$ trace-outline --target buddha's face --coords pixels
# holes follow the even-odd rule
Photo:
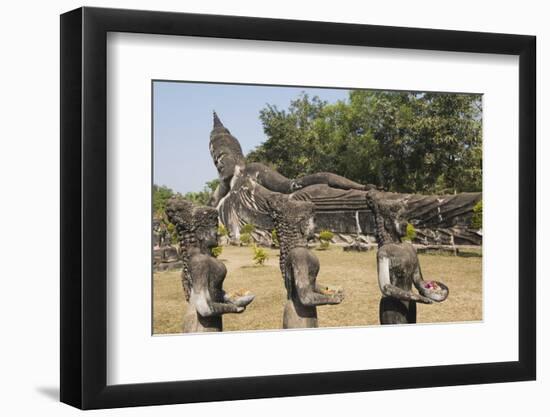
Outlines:
[[[221,181],[229,181],[234,174],[235,168],[240,161],[240,158],[236,157],[227,147],[219,147],[211,150],[212,157]]]

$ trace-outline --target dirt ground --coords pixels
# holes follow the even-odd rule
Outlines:
[[[321,268],[317,279],[318,283],[344,287],[345,299],[340,305],[318,307],[319,327],[334,327],[378,325],[378,312],[380,296],[377,280],[375,250],[366,253],[344,252],[341,247],[332,245],[327,251],[313,250],[320,261]],[[224,246],[219,259],[225,263],[228,271],[224,284],[225,291],[247,289],[255,294],[256,298],[244,313],[223,315],[224,331],[280,329],[282,324],[282,315],[286,297],[283,282],[278,264],[278,250],[267,249],[270,258],[263,266],[253,264],[251,247]],[[418,323],[475,321],[482,320],[482,258],[479,251],[469,251],[460,256],[442,255],[419,255],[424,279],[443,281],[450,289],[449,298],[444,303],[428,305],[418,304]],[[153,304],[154,334],[181,333],[183,314],[186,307],[179,271],[154,273]]]

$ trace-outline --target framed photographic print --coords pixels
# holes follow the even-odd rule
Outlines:
[[[85,409],[533,380],[536,374],[535,179],[535,37],[528,36],[116,9],[82,8],[61,15],[61,401]]]

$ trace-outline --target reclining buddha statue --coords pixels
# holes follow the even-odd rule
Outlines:
[[[270,231],[273,226],[268,212],[260,209],[271,192],[286,194],[293,200],[313,202],[315,209],[316,231],[327,229],[335,233],[375,236],[375,224],[372,212],[366,203],[366,193],[370,190],[377,190],[376,186],[371,184],[363,185],[336,174],[327,172],[320,172],[294,179],[287,178],[265,164],[255,162],[247,163],[239,142],[222,123],[215,112],[209,145],[210,153],[218,172],[220,182],[208,204],[218,209],[221,222],[226,226],[232,239],[238,239],[241,227],[248,222],[256,225],[258,229]],[[481,237],[466,230],[474,206],[481,198],[481,193],[465,193],[441,196],[384,192],[384,199],[400,201],[405,206],[405,217],[412,223],[422,236],[424,230],[430,238],[448,240],[458,243],[480,244]],[[249,187],[251,181],[260,186],[255,193],[251,193]]]

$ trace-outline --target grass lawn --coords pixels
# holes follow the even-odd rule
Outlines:
[[[341,247],[332,245],[328,251],[313,250],[320,260],[321,268],[317,279],[318,283],[344,287],[345,299],[340,305],[318,307],[319,327],[332,327],[378,325],[378,312],[380,296],[377,280],[375,249],[366,253],[344,252]],[[228,292],[239,289],[248,289],[257,296],[244,313],[224,315],[224,331],[281,329],[283,309],[286,299],[283,281],[278,264],[278,250],[267,249],[270,259],[262,266],[253,265],[251,247],[224,246],[219,259],[225,263],[228,271],[223,288]],[[482,319],[482,258],[478,252],[466,253],[462,256],[434,255],[418,255],[425,280],[435,279],[444,282],[450,289],[449,298],[444,303],[428,305],[418,304],[418,323],[465,321],[477,321]],[[186,306],[180,277],[181,271],[154,273],[154,289],[153,310],[155,334],[180,333],[182,328],[182,319]]]

